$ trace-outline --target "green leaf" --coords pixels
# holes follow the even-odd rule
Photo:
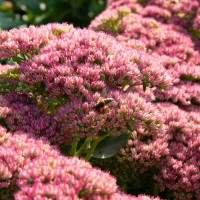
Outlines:
[[[18,17],[16,17],[18,16],[11,13],[4,12],[0,12],[0,27],[3,29],[9,29],[13,27],[19,27],[19,26],[24,24],[24,22]]]
[[[16,5],[20,8],[25,11],[29,10],[35,14],[41,13],[39,6],[40,5],[40,1],[38,0],[30,0],[32,1],[28,0],[19,0],[21,1],[17,0],[13,0],[13,1],[15,4]]]
[[[147,86],[147,85],[144,81],[143,86],[143,90],[145,93]]]
[[[130,132],[125,132],[127,133],[122,133],[121,135],[117,136],[109,136],[107,137],[102,141],[98,144],[92,156],[96,158],[98,158],[102,159],[110,157],[114,155],[119,152],[119,150],[123,147],[124,147],[128,140],[130,136]]]

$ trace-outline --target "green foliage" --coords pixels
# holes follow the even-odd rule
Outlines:
[[[87,26],[94,17],[103,10],[105,10],[106,0],[55,0],[57,1],[49,0],[10,0],[6,1],[4,0],[0,0],[0,27],[3,29],[9,29],[14,27],[18,27],[22,25],[28,25],[33,24],[37,25],[44,24],[52,22],[66,22],[74,24],[74,26],[83,27]]]
[[[0,12],[0,25],[2,29],[9,29],[13,27],[20,27],[18,26],[23,25],[23,21],[21,20],[19,15],[17,14],[10,13],[4,12]]]
[[[0,190],[0,194],[1,200],[12,200],[13,198],[13,193],[14,193],[19,190],[19,189],[16,184],[11,184],[7,187],[1,187]]]
[[[3,73],[0,74],[0,94],[2,94],[6,93],[10,91],[16,91],[18,86],[19,80],[18,81],[19,73],[19,72],[17,68],[16,69],[8,70],[7,72]]]
[[[144,3],[148,1],[146,0],[139,0],[136,2],[140,3]]]
[[[98,144],[92,156],[96,158],[98,158],[103,159],[108,158],[118,153],[121,148],[124,147],[128,140],[130,136],[130,134],[128,133],[122,133],[121,135],[117,136],[115,136],[111,135],[106,138]]]
[[[110,33],[114,35],[117,35],[121,30],[122,32],[121,27],[123,17],[128,16],[126,15],[130,14],[130,10],[128,9],[120,8],[116,10],[118,11],[117,12],[115,16],[110,16],[108,19],[102,20],[102,23],[94,29],[97,31],[102,31]]]
[[[191,34],[199,40],[200,40],[200,27],[194,30],[195,29],[192,29],[190,30]]]

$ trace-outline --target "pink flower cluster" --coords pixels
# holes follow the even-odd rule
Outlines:
[[[15,65],[10,65],[8,64],[4,65],[0,64],[0,74],[6,73],[7,72],[13,69],[19,68]]]
[[[28,57],[32,54],[38,53],[39,49],[46,44],[50,40],[56,37],[61,37],[59,36],[63,34],[62,33],[71,31],[74,28],[70,25],[66,24],[55,24],[57,23],[53,24],[43,25],[39,27],[31,26],[29,28],[25,28],[17,29],[15,28],[9,31],[2,31],[0,35],[0,57],[2,58],[6,58],[15,57],[19,54],[23,54]],[[23,59],[23,57],[20,58]]]
[[[161,157],[167,153],[166,137],[165,136],[165,129],[163,126],[163,120],[160,114],[151,103],[149,103],[136,92],[122,92],[113,90],[109,92],[110,97],[114,99],[114,103],[111,105],[105,106],[102,113],[96,112],[95,110],[91,110],[89,105],[87,102],[83,103],[80,99],[75,99],[73,102],[66,105],[58,108],[58,112],[55,116],[58,121],[61,125],[61,133],[66,133],[67,131],[74,136],[77,134],[83,137],[94,135],[99,132],[102,133],[108,131],[114,135],[119,135],[124,132],[132,132],[136,131],[137,135],[138,143],[135,143],[135,146],[138,150],[139,157],[149,164],[155,159],[159,159],[154,157]],[[150,143],[158,143],[158,138],[162,139],[162,144],[165,150],[163,152],[160,148],[159,156],[158,156],[156,150],[152,155],[150,151],[147,150],[142,153],[143,148]],[[148,144],[139,140],[149,137]],[[100,94],[95,93],[94,98],[98,99]],[[143,158],[147,156],[146,151],[153,157]],[[156,137],[152,137],[153,134]]]
[[[102,168],[106,168],[121,181],[128,182],[132,179],[137,183],[137,179],[141,174],[150,175],[157,183],[160,191],[169,189],[173,198],[184,200],[200,197],[199,183],[200,159],[199,117],[200,91],[200,42],[192,37],[187,25],[194,25],[190,30],[195,35],[198,30],[198,12],[199,1],[176,1],[150,0],[146,1],[126,0],[114,1],[110,0],[106,10],[90,24],[89,29],[77,29],[67,24],[49,24],[38,27],[32,26],[25,28],[2,31],[0,37],[0,57],[14,60],[18,66],[0,65],[0,126],[0,179],[2,188],[9,187],[14,184],[16,186],[15,199],[47,198],[56,199],[131,199],[144,200],[153,198],[143,195],[137,197],[124,194],[117,189],[116,180],[107,173],[94,168],[88,163],[75,157],[71,158],[62,156],[56,148],[50,146],[47,139],[54,144],[67,143],[84,138],[96,138],[103,135],[112,135],[117,136],[124,133],[132,133],[125,147],[111,160],[111,164],[105,160]],[[6,127],[11,133],[7,133],[2,126]]]
[[[4,93],[3,94],[10,91],[14,91],[17,88],[18,84],[18,78],[17,78],[11,73],[9,73],[13,70],[14,71],[18,70],[18,66],[14,65],[8,65],[10,64],[5,65],[1,65],[0,63],[0,85],[1,85],[0,89],[0,93]]]
[[[117,135],[125,131],[132,131],[137,127],[135,122],[130,122],[132,117],[140,121],[145,125],[144,117],[141,118],[142,112],[138,114],[131,111],[129,107],[139,107],[146,103],[137,93],[138,87],[146,88],[155,86],[159,88],[168,89],[171,84],[171,80],[168,75],[161,62],[155,58],[143,52],[134,50],[126,45],[118,43],[114,38],[103,33],[96,33],[91,30],[72,29],[70,26],[70,30],[49,38],[49,42],[42,46],[30,33],[33,28],[31,25],[30,30],[26,29],[27,38],[31,38],[31,41],[35,42],[35,49],[39,49],[39,53],[32,51],[32,55],[30,55],[20,62],[19,73],[19,84],[23,84],[20,91],[38,102],[42,99],[46,101],[51,101],[48,106],[49,112],[54,114],[53,120],[61,127],[61,131],[57,135],[57,141],[60,136],[59,142],[64,139],[66,141],[72,137],[76,137],[80,138],[85,137],[96,136],[100,133],[109,133]],[[33,113],[39,113],[38,108],[30,105],[23,107],[27,109],[17,109],[23,106],[19,104],[13,104],[12,109],[16,113],[6,119],[11,130],[16,130],[17,127],[23,126],[22,131],[37,132],[53,123],[49,116],[42,116],[37,123],[38,118],[41,114],[33,116]],[[105,106],[103,110],[95,109],[99,101],[105,98],[112,98],[113,102]],[[47,26],[47,32],[52,33],[51,29],[69,29],[67,25],[52,24]],[[15,29],[9,32],[3,32],[3,35],[10,40],[20,32]],[[152,120],[148,121],[149,124],[162,124],[161,120],[152,114]],[[131,102],[128,90],[134,90],[136,102]],[[3,54],[5,48],[9,48],[2,38],[1,45]],[[42,26],[38,28],[34,28],[35,32],[41,33],[45,26]],[[55,129],[59,132],[60,129],[56,129],[53,125],[54,128],[48,130],[52,136]],[[151,128],[154,130],[150,125],[146,134],[151,134]],[[18,43],[18,49],[24,48],[22,43]],[[29,49],[27,49],[21,53],[29,53]],[[122,102],[127,98],[126,105]],[[16,55],[10,53],[11,58]],[[19,91],[19,87],[13,91]],[[15,124],[16,120],[21,123]],[[162,127],[160,132],[164,133]],[[30,119],[37,119],[31,122]],[[150,105],[147,106],[152,110]],[[27,113],[23,112],[28,109]]]
[[[122,7],[115,10],[106,10],[99,16],[95,20],[91,22],[90,27],[91,28],[97,31],[103,31],[112,33],[112,27],[107,25],[109,21],[114,21],[120,17],[120,13],[127,13],[120,21],[118,29],[119,31],[115,38],[119,41],[128,42],[128,45],[135,49],[136,48],[141,48],[147,52],[152,54],[156,56],[161,55],[169,56],[171,58],[177,58],[176,62],[180,63],[187,62],[199,63],[199,43],[191,38],[190,34],[186,30],[179,26],[171,24],[163,24],[151,18],[145,18],[137,14],[132,13],[128,13],[128,7]],[[137,41],[139,43],[137,46]]]
[[[125,132],[132,132],[132,138],[135,142],[131,147],[137,160],[135,167],[145,167],[154,165],[164,156],[168,153],[167,144],[166,130],[163,124],[163,118],[153,105],[145,99],[142,88],[152,91],[149,87],[156,87],[166,89],[170,87],[171,81],[161,62],[152,56],[140,51],[133,50],[126,45],[118,43],[114,38],[103,33],[96,33],[90,30],[73,29],[53,35],[52,27],[62,28],[66,25],[47,25],[47,36],[42,42],[30,34],[33,27],[36,32],[43,34],[45,26],[37,28],[32,26],[21,30],[33,43],[28,47],[28,42],[20,42],[20,31],[16,29],[3,32],[4,37],[1,41],[1,52],[5,59],[9,57],[15,60],[22,57],[16,72],[11,68],[2,69],[2,89],[0,113],[1,123],[11,131],[28,132],[36,136],[45,136],[54,143],[69,142],[71,138],[91,137],[100,134],[108,134],[118,135]],[[51,157],[40,158],[26,164],[19,176],[17,184],[21,189],[16,195],[16,199],[29,199],[38,195],[49,196],[63,195],[62,191],[67,190],[69,195],[77,195],[75,189],[80,190],[80,194],[90,199],[97,199],[108,194],[105,190],[103,193],[95,193],[91,184],[81,183],[72,178],[79,176],[84,180],[90,182],[96,189],[102,180],[100,172],[92,172],[90,181],[85,173],[90,173],[85,169],[79,172],[75,169],[75,174],[63,173],[63,164],[74,170],[74,163],[68,164],[68,159],[63,157],[56,160]],[[105,98],[112,98],[112,102],[98,108],[98,102]],[[17,44],[15,51],[8,44],[12,39]],[[47,184],[50,180],[56,180],[56,185]],[[63,183],[64,179],[69,180],[69,187]],[[16,84],[9,84],[13,77]],[[44,101],[49,108],[46,113]],[[5,90],[6,80],[10,80],[8,85]],[[142,195],[137,198],[149,198]],[[153,147],[148,148],[151,142]],[[110,188],[115,188],[111,183]],[[47,185],[43,186],[44,180]],[[57,188],[53,194],[54,187]],[[55,163],[51,165],[53,159]],[[47,175],[53,179],[48,179]],[[19,52],[23,54],[18,56]],[[101,184],[105,185],[107,181]]]
[[[131,128],[130,130],[132,131],[130,140],[128,142],[126,148],[122,149],[120,153],[124,157],[118,160],[120,162],[124,160],[122,159],[129,160],[133,167],[142,171],[146,167],[152,166],[156,165],[159,161],[161,157],[165,156],[168,152],[167,136],[165,133],[165,128],[163,125],[163,116],[158,111],[151,103],[147,102],[140,98],[136,95],[129,93],[126,99],[121,97],[123,103],[118,113],[123,113],[125,118],[127,119],[127,122]],[[117,98],[120,98],[119,94]],[[116,118],[120,118],[117,115]]]
[[[8,190],[10,186],[16,185],[17,187],[14,195],[14,199],[19,200],[23,199],[26,200],[34,198],[35,199],[82,199],[107,200],[105,199],[114,200],[126,199],[137,200],[159,200],[159,198],[153,198],[143,195],[136,197],[124,194],[118,191],[115,178],[109,175],[110,174],[94,168],[88,163],[76,157],[68,158],[61,155],[55,147],[50,146],[46,140],[41,138],[40,139],[31,134],[20,132],[8,133],[4,127],[0,126],[0,187]],[[6,194],[9,199],[8,194]]]
[[[44,82],[45,86],[52,96],[56,96],[60,94],[66,94],[69,99],[71,99],[75,96],[82,95],[86,96],[92,90],[101,90],[107,85],[115,87],[125,87],[126,85],[133,86],[145,83],[149,86],[167,87],[170,81],[167,75],[164,76],[165,71],[159,62],[144,53],[132,50],[124,45],[119,45],[113,38],[101,33],[95,33],[89,30],[81,30],[77,29],[64,34],[59,39],[57,38],[49,42],[45,47],[41,49],[40,54],[33,56],[29,59],[21,63],[21,69],[20,67],[21,74],[20,79],[33,83]]]
[[[119,193],[114,194],[112,198],[114,199],[112,200],[160,200],[160,198],[158,197],[154,198],[156,197],[152,197],[145,195],[139,195],[136,197],[137,196],[133,196],[125,194],[119,192]]]
[[[177,106],[170,103],[158,103],[157,106],[165,115],[165,120],[168,125],[168,135],[170,135],[169,150],[170,152],[166,159],[162,159],[160,163],[160,171],[155,177],[159,184],[162,190],[166,187],[171,190],[175,191],[175,196],[179,199],[192,199],[194,196],[198,199],[200,196],[200,172],[199,174],[200,166],[199,167],[200,162],[200,114],[199,116],[200,111],[199,107],[193,107],[186,110],[181,109]],[[185,192],[182,191],[184,187]]]
[[[200,198],[199,181],[200,162],[199,123],[200,83],[199,85],[200,75],[200,42],[192,37],[191,33],[193,34],[198,25],[198,12],[199,1],[174,1],[150,0],[144,1],[126,0],[112,1],[108,1],[107,9],[102,13],[90,24],[90,28],[96,31],[103,31],[114,36],[117,40],[134,49],[142,50],[156,58],[163,64],[172,79],[173,85],[165,91],[155,87],[147,92],[141,92],[144,98],[153,103],[158,110],[162,113],[167,130],[166,136],[168,141],[169,153],[166,157],[162,157],[161,161],[158,167],[159,173],[153,177],[159,184],[160,190],[167,188],[172,191],[174,198],[185,199]],[[125,148],[122,149],[116,158],[118,162],[122,162],[126,164],[128,169],[135,170],[135,164],[136,160],[135,151],[132,147],[137,141],[137,137],[132,135],[133,140],[128,142]],[[188,24],[195,23],[193,30],[187,28]],[[120,169],[111,171],[116,175],[122,176],[119,172]],[[153,144],[151,142],[147,148],[156,149],[152,148]],[[162,140],[158,145],[160,150],[162,146]]]
[[[1,168],[1,173],[0,177],[1,183],[1,187],[9,186],[9,185],[14,183],[18,180],[18,175],[23,169],[26,164],[33,161],[34,159],[42,157],[44,154],[48,157],[49,156],[55,158],[59,155],[58,151],[53,147],[50,147],[48,143],[43,141],[42,139],[38,140],[37,140],[29,134],[28,133],[26,134],[22,132],[11,133],[7,133],[7,130],[1,126],[0,125],[0,130],[1,142],[0,146],[1,150],[0,152]]]
[[[125,11],[129,8],[123,7],[113,10],[109,10],[109,9],[104,12],[91,23],[90,28],[98,31],[102,30],[106,32],[112,33],[112,27],[107,26],[108,22],[115,22],[114,18],[115,19],[120,19],[119,27],[117,28],[120,30],[116,36],[116,39],[125,43],[135,49],[142,49],[152,55],[161,58],[163,64],[167,70],[173,80],[174,85],[172,90],[163,91],[159,89],[155,89],[155,95],[157,95],[157,99],[162,100],[166,99],[170,100],[174,102],[180,102],[184,105],[192,104],[191,102],[199,103],[199,96],[200,96],[198,84],[200,78],[199,55],[200,43],[192,38],[190,34],[186,30],[179,26],[171,24],[166,25],[162,23],[158,22],[154,19],[150,18],[145,18],[137,14],[130,13],[125,16],[120,18],[120,13]],[[112,34],[115,35],[115,32]]]
[[[163,23],[172,24],[176,24],[180,25],[180,24],[186,28],[191,29],[190,26],[194,23],[196,15],[197,15],[199,6],[200,4],[199,0],[172,0],[168,1],[164,0],[119,0],[115,1],[111,0],[108,0],[107,5],[107,9],[115,9],[121,6],[125,6],[129,7],[132,11],[132,12],[137,13],[143,16],[144,17],[150,17],[155,19]]]

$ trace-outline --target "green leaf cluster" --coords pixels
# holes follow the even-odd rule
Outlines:
[[[103,10],[105,9],[106,4],[106,0],[55,0],[57,1],[49,0],[10,0],[4,1],[6,0],[0,0],[0,27],[3,29],[10,29],[14,27],[19,27],[23,25],[27,26],[28,25],[33,24],[37,25],[44,24],[52,22],[66,22],[71,23],[75,26],[80,27],[86,27],[95,16]]]

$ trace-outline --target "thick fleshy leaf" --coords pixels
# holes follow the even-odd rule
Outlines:
[[[96,148],[92,156],[96,158],[98,158],[102,159],[110,157],[114,155],[119,152],[119,150],[123,147],[124,147],[128,140],[130,136],[130,133],[128,132],[124,133],[120,134],[122,135],[116,136],[109,136],[99,143]]]

